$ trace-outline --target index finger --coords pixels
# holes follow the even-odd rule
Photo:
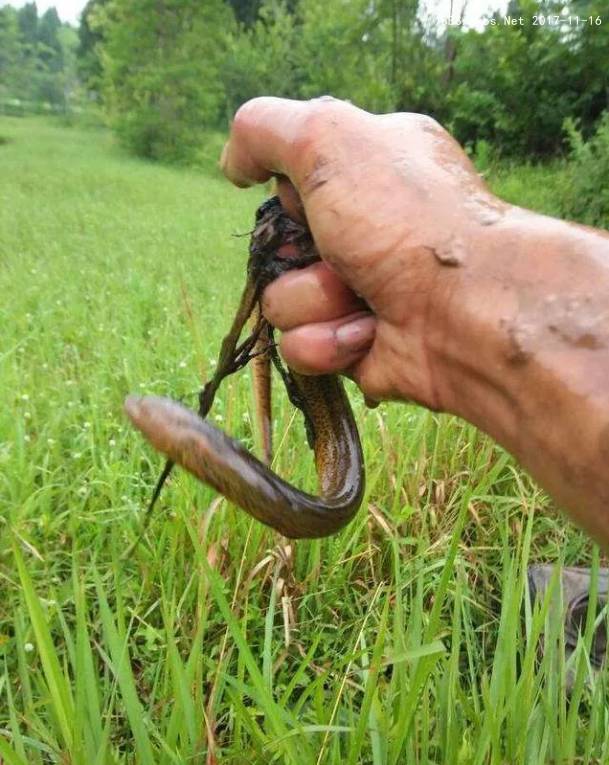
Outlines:
[[[266,181],[273,175],[286,175],[297,187],[307,172],[307,163],[312,153],[306,150],[313,145],[320,123],[336,118],[336,112],[347,109],[356,110],[353,106],[330,97],[325,96],[311,101],[300,101],[270,97],[261,97],[248,101],[237,111],[232,125],[229,139],[222,152],[221,165],[224,174],[235,184],[242,187]]]
[[[287,168],[289,161],[288,153],[302,122],[303,102],[292,100],[269,97],[261,97],[246,102],[237,112],[231,127],[230,137],[224,148],[220,163],[224,173],[235,185],[243,187],[266,181],[275,174],[289,175]]]

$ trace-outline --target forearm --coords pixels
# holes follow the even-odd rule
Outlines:
[[[436,384],[442,407],[470,420],[505,446],[581,525],[607,546],[609,542],[609,312],[606,305],[609,292],[609,235],[511,208],[499,223],[471,231],[469,260],[463,268],[453,269],[446,277],[448,299],[444,319],[452,325],[434,337],[440,338],[434,351]]]

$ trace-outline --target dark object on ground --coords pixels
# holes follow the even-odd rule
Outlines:
[[[260,299],[265,286],[287,270],[306,266],[319,259],[309,231],[289,218],[283,211],[278,198],[271,198],[259,208],[251,240],[246,285],[230,331],[223,341],[215,374],[200,392],[198,415],[172,401],[155,397],[129,397],[125,403],[126,413],[152,444],[169,458],[155,489],[148,511],[152,508],[174,463],[182,466],[262,522],[292,538],[323,537],[336,532],[353,518],[362,500],[364,485],[363,459],[359,437],[348,400],[339,377],[333,375],[303,376],[283,366],[273,342],[273,329],[260,313]],[[222,379],[242,368],[255,357],[259,362],[254,369],[256,375],[269,376],[271,361],[280,373],[291,402],[303,412],[309,445],[314,451],[321,496],[304,493],[284,481],[238,443],[205,420]],[[263,432],[270,424],[270,400],[261,402],[259,409],[264,419]],[[299,255],[295,257],[280,257],[277,252],[285,244],[296,245]],[[252,314],[255,318],[253,332],[239,343],[243,328]],[[269,390],[263,383],[256,390]]]
[[[560,583],[552,597],[548,618],[562,620],[565,642],[565,660],[570,657],[584,633],[586,625],[592,580],[590,569],[573,567],[566,567],[561,570]],[[547,565],[536,565],[528,568],[528,577],[531,602],[543,600],[555,574],[555,566]],[[606,664],[607,654],[607,619],[603,618],[597,626],[592,637],[590,652],[590,663],[593,669],[598,671]],[[609,568],[599,568],[596,613],[597,617],[607,604],[609,597]],[[572,671],[567,676],[567,683],[570,688],[574,679]]]

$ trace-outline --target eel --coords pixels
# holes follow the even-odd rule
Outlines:
[[[167,398],[129,396],[125,402],[126,414],[152,445],[168,458],[150,503],[151,508],[174,464],[183,467],[255,518],[289,538],[317,538],[336,533],[354,517],[362,501],[365,484],[364,462],[360,440],[348,398],[339,377],[335,375],[305,376],[283,365],[273,340],[273,328],[262,316],[260,302],[263,289],[282,273],[293,268],[302,268],[320,259],[308,228],[290,220],[276,196],[261,205],[256,214],[256,224],[251,236],[246,284],[230,330],[223,340],[215,373],[200,393],[198,414]],[[221,381],[262,355],[270,359],[279,372],[291,402],[303,412],[309,446],[313,449],[319,486],[319,495],[304,492],[284,480],[240,444],[205,419]],[[266,361],[259,362],[255,389],[263,422],[269,419],[270,388],[262,376],[269,373]],[[282,257],[280,250],[286,244],[296,246],[296,257]],[[243,327],[253,315],[252,333],[240,342]],[[270,460],[270,428],[263,439],[266,460]]]

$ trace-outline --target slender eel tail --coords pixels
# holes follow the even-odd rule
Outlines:
[[[255,343],[252,355],[252,378],[257,428],[261,438],[263,460],[269,466],[273,457],[272,444],[272,405],[271,382],[271,357],[270,348],[273,341],[271,329],[267,322],[263,322],[262,328]],[[254,329],[261,318],[259,305],[256,305],[252,316]]]

